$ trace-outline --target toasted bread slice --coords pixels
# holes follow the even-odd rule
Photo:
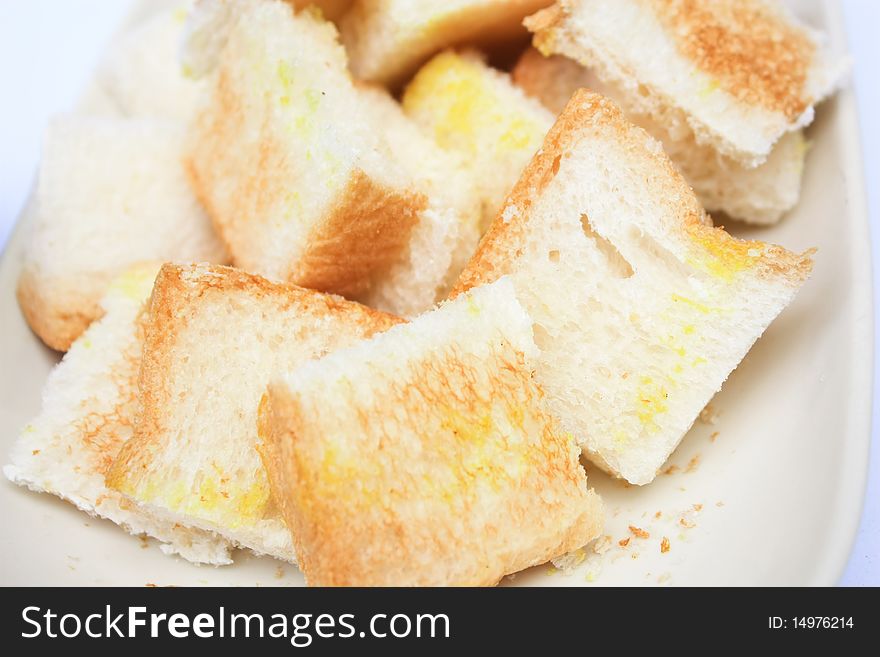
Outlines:
[[[144,264],[133,267],[113,281],[101,303],[105,315],[75,341],[70,350],[52,372],[45,386],[41,414],[25,427],[13,448],[4,473],[12,481],[38,492],[46,492],[65,499],[90,515],[111,520],[135,535],[147,535],[158,539],[164,552],[178,554],[195,563],[225,564],[231,562],[228,543],[213,534],[164,521],[136,509],[119,494],[105,487],[104,476],[122,446],[132,433],[136,413],[137,383],[141,352],[142,334],[139,317],[150,292],[159,265]]]
[[[808,147],[802,129],[786,133],[774,146],[767,160],[758,167],[747,167],[733,159],[719,154],[712,146],[698,144],[692,131],[671,129],[659,123],[649,114],[628,112],[627,118],[641,127],[663,144],[664,149],[694,189],[701,203],[710,212],[723,212],[726,216],[751,223],[765,225],[775,223],[789,210],[795,206],[799,198],[805,157]],[[602,94],[622,106],[625,95],[611,85],[603,83],[590,71],[573,60],[560,56],[545,57],[532,47],[522,54],[513,71],[513,80],[528,93],[556,113],[561,112],[575,91],[580,88],[587,88]]]
[[[204,82],[195,80],[180,62],[180,47],[187,16],[195,0],[181,0],[161,7],[138,25],[122,33],[112,42],[103,56],[94,78],[91,99],[83,104],[81,111],[92,113],[174,120],[187,122],[191,119],[203,90]],[[95,101],[102,96],[111,102],[98,105]]]
[[[440,147],[458,157],[461,163],[474,179],[481,208],[481,228],[486,229],[499,211],[504,200],[525,166],[540,146],[555,117],[551,112],[527,96],[512,83],[509,76],[488,66],[475,52],[461,53],[446,51],[435,57],[422,67],[407,87],[402,100],[404,110]]]
[[[535,322],[535,339],[540,350],[536,378],[546,391],[549,406],[598,466],[635,484],[649,483],[701,411],[767,326],[789,303],[811,270],[810,253],[798,255],[762,242],[738,240],[712,226],[689,186],[652,137],[627,121],[620,110],[607,98],[582,90],[576,93],[549,133],[541,151],[531,162],[459,282],[457,292],[511,274],[521,300]]]
[[[552,0],[448,0],[441,2],[430,0],[356,0],[341,22],[342,37],[351,59],[352,70],[357,78],[394,87],[401,83],[432,55],[447,47],[471,43],[496,43],[516,38],[524,33],[521,23],[524,17],[550,4]]]
[[[599,534],[602,524],[600,499],[589,489],[572,436],[562,432],[544,409],[542,392],[533,384],[530,363],[536,352],[530,321],[516,299],[509,279],[473,291],[388,333],[306,364],[273,382],[260,408],[261,450],[274,496],[292,532],[299,563],[310,585],[492,585],[504,575],[543,562],[584,545]]]
[[[28,323],[47,345],[63,352],[100,312],[100,300],[109,281],[133,263],[149,260],[179,259],[225,263],[226,251],[188,185],[181,160],[184,129],[178,123],[157,120],[80,117],[69,116],[54,119],[47,129],[35,196],[32,200],[32,227],[18,288],[18,299]]]
[[[302,362],[392,326],[400,320],[348,301],[287,284],[273,283],[259,277],[225,267],[166,265],[157,277],[147,321],[139,391],[142,407],[133,436],[125,445],[107,475],[107,484],[156,516],[217,532],[240,546],[283,559],[294,559],[288,531],[270,502],[267,478],[255,449],[257,409],[260,399],[276,369],[291,370]]]
[[[660,125],[674,131],[691,130],[696,141],[751,168],[765,161],[779,138],[812,122],[815,105],[834,90],[846,66],[824,48],[821,36],[797,22],[779,3],[762,0],[719,0],[697,3],[687,0],[562,0],[526,20],[527,27],[535,33],[534,43],[544,55],[562,54],[590,68],[601,80],[619,90],[627,112],[649,115]]]
[[[401,115],[391,128],[375,122],[374,100],[367,91],[353,85],[335,28],[311,12],[294,13],[284,3],[263,1],[237,2],[226,15],[219,11],[213,20],[229,32],[213,70],[214,98],[198,119],[190,157],[192,181],[239,266],[252,272],[360,300],[383,299],[382,308],[405,315],[432,306],[450,273],[439,262],[452,262],[450,246],[459,223],[453,211],[436,212],[446,202],[424,181],[425,176],[402,163],[413,159],[409,152],[402,153],[390,135],[405,118]],[[424,221],[429,229],[441,224],[430,250],[438,261],[414,262],[408,252],[412,240],[425,235]],[[211,71],[211,57],[206,55],[199,69]]]

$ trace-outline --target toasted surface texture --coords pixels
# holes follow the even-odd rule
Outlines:
[[[105,315],[76,340],[59,365],[53,370],[45,387],[40,415],[25,427],[10,453],[10,464],[4,467],[4,474],[12,481],[38,492],[47,492],[67,500],[91,515],[112,520],[134,535],[143,534],[158,538],[164,552],[177,554],[197,563],[225,564],[231,562],[227,543],[213,534],[164,521],[138,511],[120,495],[105,486],[104,476],[123,444],[132,434],[137,405],[137,379],[141,353],[142,333],[139,319],[144,303],[149,295],[159,265],[143,264],[130,269],[113,281],[100,305]]]
[[[32,225],[17,295],[28,323],[49,347],[64,351],[100,312],[99,302],[110,280],[134,263],[146,260],[179,259],[197,261],[225,262],[226,252],[188,185],[181,161],[183,130],[177,123],[158,120],[78,117],[71,116],[54,118],[46,133],[36,190],[29,207]]]
[[[266,386],[276,370],[291,370],[302,362],[392,326],[400,320],[345,300],[223,267],[167,265],[163,267],[156,281],[146,325],[140,392],[142,408],[133,437],[126,443],[108,474],[107,484],[156,515],[215,531],[240,546],[284,559],[293,559],[289,533],[270,502],[266,476],[255,448],[257,407]]]
[[[198,118],[189,161],[194,186],[231,250],[236,264],[249,271],[360,300],[376,301],[384,309],[406,315],[432,306],[448,281],[453,247],[457,242],[458,218],[440,192],[446,186],[430,187],[418,166],[424,149],[417,143],[399,143],[392,135],[406,119],[399,110],[378,113],[391,118],[392,127],[376,122],[375,97],[353,83],[335,27],[307,10],[295,15],[286,4],[266,0],[233,3],[207,2],[195,16],[189,57],[198,69],[212,76],[212,98]],[[413,242],[428,243],[438,262],[411,257]],[[221,46],[209,39],[225,32]]]
[[[459,53],[445,50],[422,67],[407,87],[403,97],[404,110],[442,149],[455,156],[474,179],[481,208],[481,228],[485,229],[494,218],[522,170],[540,146],[555,117],[550,111],[527,96],[512,83],[509,76],[488,66],[476,53]]]
[[[652,115],[632,110],[626,113],[628,119],[643,128],[663,144],[664,149],[694,189],[701,203],[709,212],[722,212],[729,217],[756,224],[773,224],[798,202],[805,157],[808,147],[802,129],[787,133],[775,144],[766,161],[757,167],[748,167],[733,159],[719,154],[714,147],[697,143],[693,131],[677,129],[658,123]],[[513,72],[514,82],[557,114],[561,112],[577,88],[586,88],[603,94],[622,106],[626,105],[624,93],[599,79],[590,71],[573,60],[560,56],[545,57],[536,49],[529,49],[522,55]]]
[[[535,353],[530,321],[515,297],[508,279],[476,290],[385,334],[307,364],[274,382],[260,408],[261,450],[274,493],[294,536],[298,560],[310,585],[492,585],[503,576],[580,547],[598,535],[602,525],[600,500],[588,487],[574,441],[556,426],[544,409],[541,391],[533,384],[529,362]]]
[[[393,86],[402,82],[433,54],[447,47],[476,42],[496,42],[515,37],[523,32],[521,21],[527,15],[550,4],[550,0],[447,0],[443,2],[432,0],[355,0],[351,9],[343,18],[341,26],[343,40],[350,54],[352,70],[357,78]]]
[[[549,133],[541,151],[531,162],[458,283],[458,292],[510,273],[521,301],[534,320],[535,339],[540,352],[535,378],[546,391],[549,407],[597,465],[635,484],[649,483],[701,411],[763,331],[792,298],[811,270],[809,254],[797,255],[766,243],[736,240],[720,229],[712,228],[693,193],[654,139],[625,119],[620,110],[604,97],[582,90],[576,93]]]
[[[797,22],[779,3],[762,0],[717,0],[709,3],[692,0],[563,0],[526,20],[528,28],[535,33],[535,44],[545,55],[563,54],[590,68],[600,79],[621,91],[626,110],[652,115],[659,124],[671,128],[692,130],[697,143],[710,145],[721,154],[753,167],[765,160],[778,138],[813,121],[813,106],[832,91],[845,67],[825,50],[819,35]]]

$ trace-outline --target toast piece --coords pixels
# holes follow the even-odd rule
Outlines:
[[[142,407],[133,435],[120,452],[107,474],[107,484],[156,516],[213,531],[254,552],[294,560],[288,531],[270,502],[266,475],[255,448],[257,410],[260,398],[276,369],[293,369],[300,363],[394,325],[398,319],[345,300],[286,284],[276,283],[226,267],[164,265],[156,280],[147,320],[139,391]]]
[[[275,499],[291,529],[299,563],[310,585],[396,586],[407,585],[492,585],[505,575],[543,562],[586,544],[598,535],[602,527],[601,501],[588,487],[573,438],[560,430],[544,409],[542,392],[533,384],[530,363],[536,352],[529,319],[517,301],[509,279],[471,292],[384,334],[306,364],[275,380],[260,405],[260,448]]]
[[[384,126],[373,122],[374,103],[351,79],[335,27],[309,11],[295,15],[286,4],[262,0],[237,2],[225,16],[220,11],[213,20],[228,33],[215,64],[208,47],[199,66],[213,75],[213,100],[198,118],[189,160],[193,184],[231,250],[236,265],[256,273],[360,300],[369,299],[384,284],[404,290],[406,299],[389,299],[382,308],[404,314],[432,306],[449,273],[433,267],[433,281],[423,278],[429,271],[398,268],[420,223],[437,219],[432,213],[443,200],[433,198],[422,176],[400,163],[411,157],[392,147]],[[432,244],[437,257],[451,258],[445,241]],[[440,231],[442,239],[458,228],[449,212],[450,223]],[[411,297],[414,291],[421,295],[416,304]]]
[[[117,108],[121,116],[156,118],[188,122],[195,111],[200,96],[204,91],[204,82],[195,80],[180,62],[180,48],[187,16],[194,4],[194,0],[182,0],[169,7],[163,7],[134,28],[121,34],[109,47],[97,69],[93,85]],[[106,113],[92,102],[83,107],[87,111]]]
[[[131,268],[113,281],[101,303],[104,316],[93,324],[75,341],[66,355],[51,373],[45,387],[40,415],[25,427],[12,449],[9,464],[4,467],[4,474],[13,482],[39,492],[46,492],[65,499],[90,515],[111,520],[132,534],[152,536],[160,541],[163,552],[177,554],[196,563],[231,564],[228,544],[214,534],[168,522],[138,511],[120,495],[105,486],[104,475],[125,441],[131,436],[136,412],[137,382],[142,340],[140,316],[159,266],[145,263]]]
[[[28,323],[49,347],[63,352],[100,312],[100,301],[110,280],[137,261],[175,259],[225,263],[226,251],[187,183],[181,159],[184,128],[176,123],[158,120],[81,117],[68,116],[53,119],[47,129],[35,195],[31,200],[33,219],[17,296]]]
[[[786,133],[774,146],[765,162],[756,167],[747,167],[733,159],[718,154],[712,146],[698,144],[692,131],[671,129],[656,122],[649,113],[627,112],[627,118],[644,129],[663,144],[664,149],[694,189],[702,205],[710,212],[722,212],[729,217],[751,223],[765,225],[777,223],[786,212],[795,206],[800,196],[801,180],[808,146],[802,130]],[[582,87],[600,93],[623,107],[625,95],[611,85],[603,83],[590,71],[571,59],[561,56],[544,57],[538,50],[531,48],[524,52],[514,69],[513,79],[527,94],[537,99],[554,112],[561,112],[575,91]]]
[[[814,117],[814,105],[832,92],[846,67],[826,50],[821,35],[798,23],[779,3],[762,0],[718,0],[703,3],[692,0],[562,0],[525,21],[534,35],[534,43],[544,55],[559,54],[574,59],[621,92],[626,113],[651,115],[656,123],[676,131],[692,130],[695,141],[752,168],[765,161],[775,143],[785,134],[808,125]]]
[[[620,110],[606,98],[582,89],[575,94],[520,180],[459,281],[455,293],[511,274],[521,301],[533,319],[536,344],[541,351],[535,376],[546,392],[549,406],[597,466],[636,485],[650,482],[702,410],[768,325],[788,304],[811,271],[810,252],[799,255],[759,241],[741,241],[712,226],[693,193],[655,139],[627,121]]]
[[[509,75],[491,68],[475,52],[461,53],[446,51],[435,57],[422,67],[407,87],[402,100],[404,110],[440,147],[456,156],[475,181],[481,209],[481,228],[485,230],[498,213],[504,200],[525,166],[540,146],[555,117],[551,112],[527,96],[512,83]]]
[[[439,3],[433,0],[356,0],[341,22],[342,37],[351,59],[351,68],[357,78],[393,87],[401,83],[432,55],[447,47],[471,43],[498,43],[513,39],[525,33],[521,24],[524,17],[550,4],[552,0],[448,0]]]

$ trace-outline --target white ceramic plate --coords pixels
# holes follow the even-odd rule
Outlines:
[[[735,234],[777,242],[795,250],[818,246],[814,275],[796,300],[768,330],[713,402],[715,425],[698,422],[669,462],[679,469],[642,488],[629,488],[591,469],[589,478],[606,502],[606,532],[612,539],[604,555],[588,549],[582,563],[560,572],[546,565],[510,578],[506,582],[551,585],[731,584],[736,585],[832,585],[843,571],[858,524],[866,479],[871,395],[872,319],[868,230],[854,100],[848,90],[823,106],[808,134],[814,145],[809,155],[801,204],[780,225],[767,230],[730,226]],[[0,584],[9,585],[275,585],[302,584],[297,568],[239,552],[234,567],[195,567],[122,532],[109,522],[91,519],[54,497],[34,494],[4,481],[0,482]],[[0,449],[5,455],[21,427],[39,411],[41,387],[57,358],[27,329],[13,294],[21,262],[23,226],[19,226],[0,262]],[[805,0],[793,4],[803,19],[827,32],[836,50],[845,51],[842,22],[836,3]],[[649,538],[634,537],[630,524],[649,534]],[[662,538],[669,540],[669,551],[661,553]]]

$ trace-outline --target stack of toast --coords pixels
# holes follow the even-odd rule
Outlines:
[[[37,186],[27,209],[32,233],[18,288],[22,312],[39,338],[65,355],[46,383],[41,414],[22,431],[4,471],[14,483],[57,495],[196,564],[229,565],[235,547],[298,564],[312,585],[493,585],[509,574],[579,549],[601,535],[604,514],[580,458],[631,484],[649,485],[710,399],[809,277],[812,255],[735,237],[715,226],[707,210],[758,224],[778,221],[797,201],[807,148],[803,132],[819,103],[837,87],[846,64],[825,50],[820,36],[766,0],[563,0],[349,1],[201,0],[165,3],[114,42],[76,113],[54,119],[47,133]]]

